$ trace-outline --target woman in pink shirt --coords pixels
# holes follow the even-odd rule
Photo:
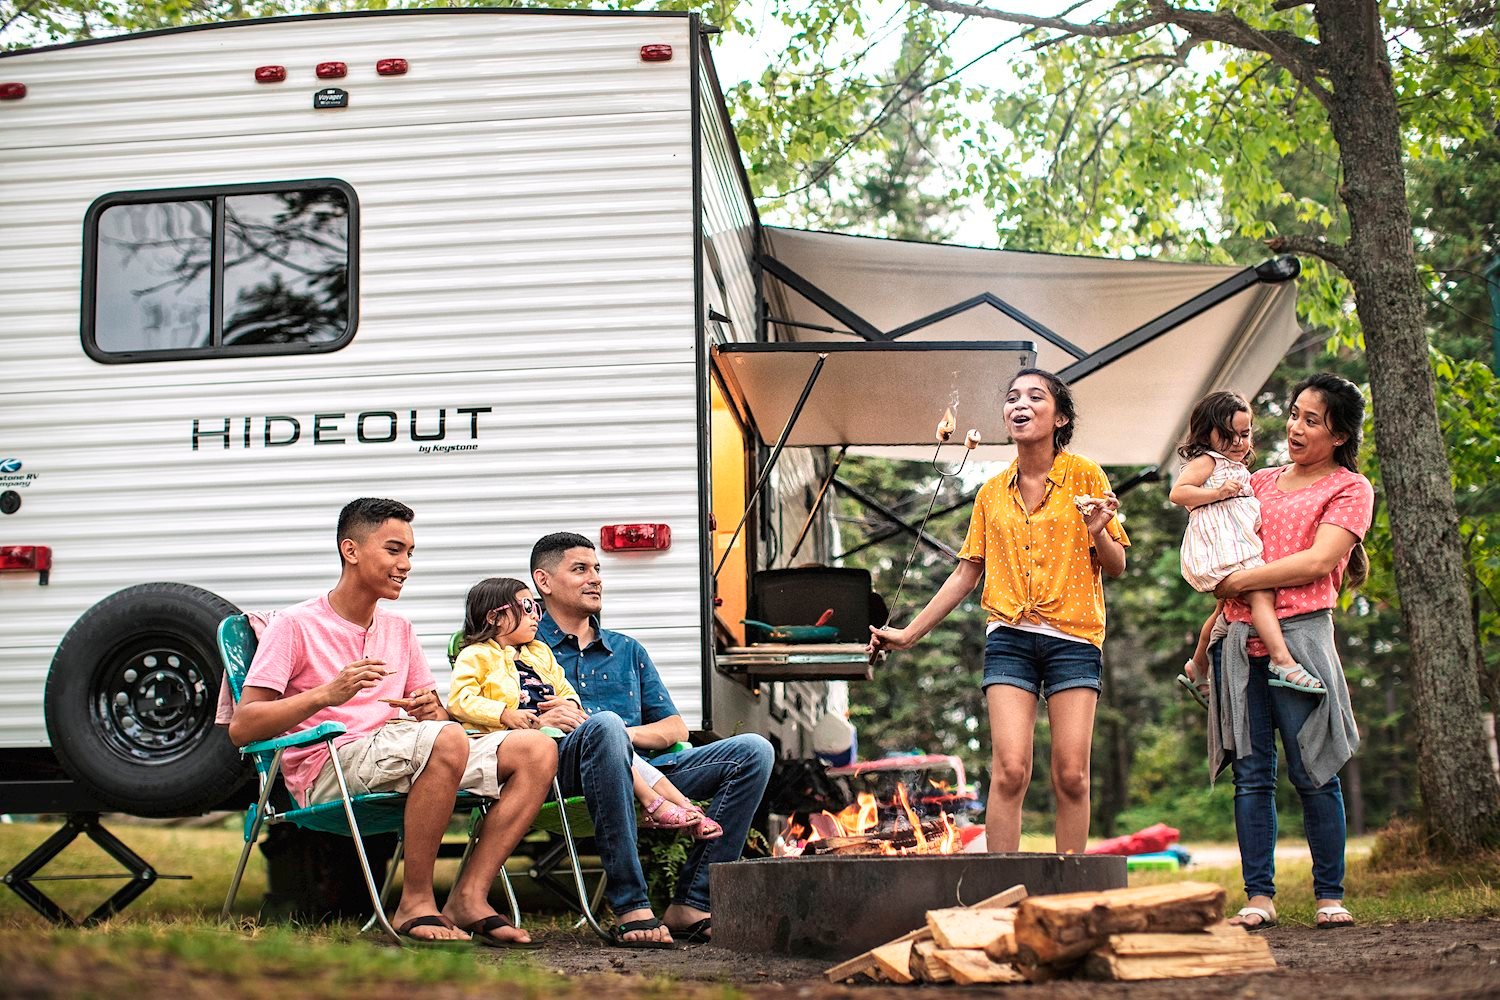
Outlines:
[[[1211,772],[1231,762],[1235,789],[1235,816],[1247,904],[1232,921],[1253,930],[1275,925],[1274,851],[1276,840],[1277,732],[1287,759],[1289,777],[1300,796],[1311,857],[1319,928],[1347,927],[1354,919],[1342,905],[1346,824],[1338,771],[1357,750],[1359,739],[1333,637],[1332,614],[1346,570],[1352,586],[1362,582],[1369,568],[1361,542],[1372,521],[1374,493],[1370,482],[1357,471],[1365,399],[1354,383],[1328,372],[1305,378],[1291,393],[1286,438],[1291,464],[1254,473],[1249,484],[1262,506],[1263,567],[1235,572],[1215,592],[1228,602],[1229,635],[1213,649],[1214,670],[1209,732]],[[1253,636],[1248,605],[1234,598],[1264,589],[1275,589],[1277,617],[1296,660],[1321,680],[1327,693],[1316,696],[1273,683],[1264,646]]]

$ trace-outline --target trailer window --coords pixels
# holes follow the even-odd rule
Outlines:
[[[318,181],[159,192],[134,192],[105,196],[91,207],[86,224],[85,297],[82,337],[85,350],[99,362],[172,360],[231,355],[317,352],[338,349],[353,336],[357,205],[352,190],[342,182]]]

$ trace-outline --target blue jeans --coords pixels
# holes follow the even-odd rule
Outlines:
[[[650,906],[638,854],[635,800],[632,788],[631,765],[634,752],[621,717],[612,711],[595,713],[564,739],[559,749],[558,777],[564,796],[585,795],[606,879],[606,899],[616,915]],[[652,762],[690,799],[710,799],[707,815],[725,828],[722,838],[695,843],[681,872],[674,902],[710,911],[708,867],[711,863],[737,860],[769,779],[774,754],[768,741],[757,735],[744,735],[657,758]]]
[[[1276,787],[1277,777],[1276,733],[1280,733],[1290,779],[1302,802],[1306,835],[1311,855],[1315,898],[1336,900],[1344,897],[1346,821],[1339,777],[1335,776],[1321,786],[1313,785],[1303,766],[1297,736],[1316,704],[1316,696],[1269,685],[1268,657],[1251,657],[1247,701],[1251,754],[1232,760],[1235,822],[1246,895],[1275,897],[1275,850],[1277,835]],[[1217,643],[1211,648],[1214,684],[1219,683],[1221,648]]]
[[[705,911],[712,911],[709,895],[710,864],[739,860],[754,816],[767,788],[775,756],[772,745],[761,735],[743,734],[656,758],[652,761],[688,799],[710,801],[705,814],[723,827],[723,836],[713,840],[695,842],[680,873],[672,902]]]

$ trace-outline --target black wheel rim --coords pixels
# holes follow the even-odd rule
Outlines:
[[[107,747],[124,758],[137,762],[164,763],[180,758],[192,750],[212,723],[217,701],[216,676],[205,667],[206,660],[193,644],[180,638],[157,636],[116,649],[107,659],[100,672],[90,700],[92,721]]]

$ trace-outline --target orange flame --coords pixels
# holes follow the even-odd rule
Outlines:
[[[916,841],[916,852],[925,854],[928,850],[926,838],[919,818],[911,806],[903,784],[897,786],[896,791],[899,806],[905,813],[911,825]]]

